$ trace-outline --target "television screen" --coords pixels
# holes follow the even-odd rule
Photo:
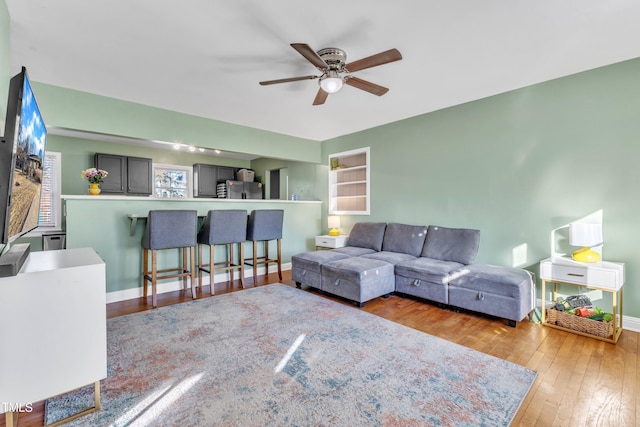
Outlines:
[[[25,68],[11,80],[7,110],[7,116],[2,151],[0,158],[0,168],[10,168],[2,173],[0,179],[0,187],[3,191],[0,195],[0,203],[4,200],[4,206],[0,206],[4,214],[2,243],[8,243],[38,226],[46,136],[46,129],[34,96]]]

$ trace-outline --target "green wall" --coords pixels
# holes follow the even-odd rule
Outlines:
[[[223,150],[297,161],[316,162],[320,160],[321,144],[317,142],[233,124],[180,113],[45,84],[34,82],[33,86],[44,121],[49,126],[143,139],[176,142],[208,148]]]
[[[318,185],[321,180],[326,181],[326,169],[323,165],[311,163],[286,161],[277,159],[267,158],[261,158],[251,162],[251,168],[255,170],[257,177],[261,177],[262,181],[265,185],[268,193],[271,184],[269,178],[269,171],[274,170],[284,170],[289,178],[289,195],[296,194],[300,200],[320,200],[324,197],[326,186]],[[285,194],[281,194],[281,199],[286,198]]]
[[[640,58],[408,119],[324,142],[322,156],[325,163],[328,154],[366,146],[371,146],[371,216],[343,218],[343,227],[348,229],[353,222],[364,220],[476,228],[482,230],[478,262],[526,267],[538,273],[538,261],[551,255],[551,231],[583,217],[602,210],[605,245],[603,249],[604,259],[626,263],[625,314],[640,318],[639,262],[632,247],[640,238],[637,213],[640,209],[640,167]]]

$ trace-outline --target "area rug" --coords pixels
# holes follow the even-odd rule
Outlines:
[[[102,409],[67,424],[73,426],[362,426],[504,426],[509,425],[537,375],[534,371],[392,322],[350,306],[344,305],[289,286],[274,284],[123,316],[108,320],[108,377],[101,382]],[[49,423],[93,405],[93,386],[48,400],[45,421]]]

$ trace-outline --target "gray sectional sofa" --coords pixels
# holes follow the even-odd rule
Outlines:
[[[292,278],[298,287],[304,284],[327,293],[355,301],[360,307],[368,300],[393,293],[412,296],[451,306],[488,314],[507,319],[512,327],[534,310],[535,290],[532,274],[522,269],[473,263],[478,251],[480,234],[478,230],[449,228],[438,226],[418,226],[394,223],[361,222],[354,225],[345,247],[301,253],[292,257]]]

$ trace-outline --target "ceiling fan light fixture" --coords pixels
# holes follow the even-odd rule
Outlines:
[[[326,92],[330,94],[338,92],[342,88],[344,83],[343,78],[339,76],[339,75],[336,71],[330,70],[320,80],[320,85],[322,89]]]

